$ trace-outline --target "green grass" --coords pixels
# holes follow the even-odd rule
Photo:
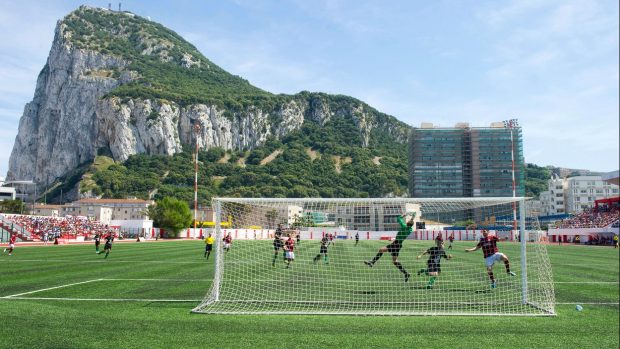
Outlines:
[[[484,347],[619,348],[619,284],[618,250],[612,248],[550,245],[548,249],[553,269],[556,293],[556,317],[505,317],[409,316],[405,317],[282,315],[211,315],[193,314],[189,312],[207,292],[213,276],[213,259],[206,261],[202,258],[203,244],[199,241],[174,241],[153,243],[117,243],[108,259],[95,255],[93,245],[32,247],[18,246],[13,256],[0,255],[0,297],[21,294],[24,299],[0,298],[0,348],[163,348],[247,347],[262,348],[290,347],[315,348],[333,347],[344,348],[423,348],[436,347],[479,348]],[[481,264],[481,255],[464,255],[460,244],[455,254],[459,258],[477,258]],[[304,242],[293,267],[301,268],[302,263]],[[368,243],[361,247],[372,255],[377,243]],[[505,243],[501,248],[513,256],[516,247]],[[245,242],[236,242],[232,253],[239,253]],[[401,259],[405,260],[415,251],[404,249]],[[308,256],[319,250],[316,244],[308,249]],[[574,310],[575,304],[583,304],[584,310],[580,312]]]

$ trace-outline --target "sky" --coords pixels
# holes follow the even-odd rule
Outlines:
[[[165,25],[193,44],[210,60],[229,72],[247,79],[253,85],[274,93],[294,94],[304,90],[352,96],[414,127],[426,121],[442,127],[450,127],[459,122],[467,122],[473,127],[486,127],[492,122],[517,118],[523,130],[525,162],[534,164],[607,172],[619,169],[619,2],[615,0],[490,0],[415,1],[405,0],[200,0],[141,1],[122,1],[122,8]],[[57,21],[83,4],[107,8],[110,1],[68,1],[0,0],[0,176],[5,176],[24,105],[32,100],[38,74],[44,66],[51,46]],[[118,9],[118,0],[111,7]]]

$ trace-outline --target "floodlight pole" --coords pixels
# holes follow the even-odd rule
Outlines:
[[[511,149],[512,171],[512,180],[513,194],[513,198],[517,197],[516,196],[516,191],[515,168],[514,145],[513,129],[511,127],[510,131],[511,141]],[[517,229],[517,219],[516,206],[516,202],[513,201],[513,241],[514,239],[514,234],[516,233]]]
[[[196,234],[197,224],[197,210],[198,206],[197,201],[197,197],[198,175],[198,138],[201,129],[200,124],[196,123],[194,126],[194,131],[196,136],[195,143],[195,168],[194,203],[194,229],[193,233]],[[189,239],[189,232],[188,237]]]
[[[511,147],[512,176],[513,198],[516,198],[516,188],[515,167],[514,134],[514,128],[518,127],[518,123],[517,119],[511,119],[504,122],[505,127],[509,129],[510,133]],[[511,240],[514,240],[517,229],[517,212],[516,203],[517,202],[513,201],[513,226]]]
[[[519,203],[520,225],[520,233],[521,265],[522,299],[522,303],[524,304],[528,303],[528,291],[527,258],[527,249],[526,244],[529,239],[528,233],[526,231],[526,225],[525,218],[526,212],[525,201],[523,198]]]

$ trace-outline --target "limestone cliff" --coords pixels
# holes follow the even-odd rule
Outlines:
[[[302,92],[297,95],[273,95],[250,85],[247,81],[227,73],[204,57],[193,47],[168,29],[129,13],[82,7],[58,22],[52,47],[46,64],[39,76],[33,100],[25,106],[9,165],[8,179],[33,179],[41,188],[81,165],[90,163],[100,150],[110,153],[116,161],[125,161],[130,155],[138,153],[171,155],[182,150],[182,146],[198,144],[201,148],[250,149],[262,144],[271,136],[282,138],[308,121],[324,124],[333,118],[344,117],[351,118],[358,128],[362,141],[358,146],[368,146],[373,130],[380,129],[396,141],[404,144],[408,127],[390,116],[378,112],[364,103],[351,97]],[[186,80],[176,81],[165,75],[168,70],[174,70],[174,77],[182,76]],[[195,125],[200,125],[200,131],[195,133]]]

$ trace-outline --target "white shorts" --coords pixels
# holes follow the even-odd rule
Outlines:
[[[224,243],[224,249],[229,249],[230,248],[230,244],[228,243]]]
[[[496,253],[490,256],[485,258],[485,263],[486,267],[490,267],[494,265],[494,263],[501,260],[503,258],[501,257],[506,257],[503,253],[497,252]]]
[[[287,251],[286,254],[286,258],[289,259],[294,260],[295,258],[294,252]]]
[[[9,244],[9,248],[12,249],[14,249],[15,245],[14,247],[14,244]]]

